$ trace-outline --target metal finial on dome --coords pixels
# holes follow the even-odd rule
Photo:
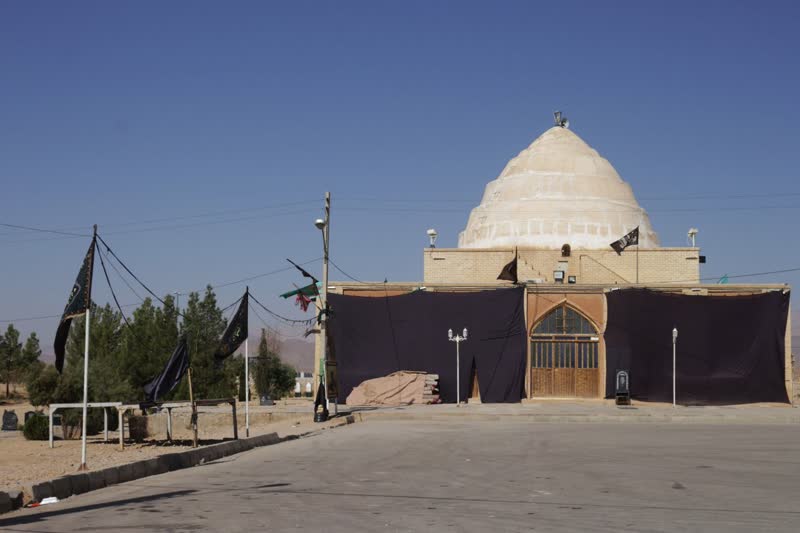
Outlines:
[[[568,128],[569,126],[569,122],[566,116],[563,116],[561,111],[555,111],[554,114],[555,125],[559,127]]]

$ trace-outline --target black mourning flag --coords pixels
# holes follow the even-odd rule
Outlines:
[[[189,357],[186,338],[182,336],[177,346],[161,373],[144,386],[145,397],[147,402],[157,402],[170,392],[176,388],[189,367]]]
[[[248,318],[249,292],[245,292],[238,309],[236,313],[223,334],[219,347],[214,356],[215,360],[218,364],[235,352],[248,336]]]
[[[321,381],[320,383],[317,392],[314,405],[314,413],[316,414],[320,408],[323,415],[323,418],[327,419],[329,412],[327,406],[325,387]]]
[[[622,251],[626,248],[631,245],[639,245],[639,227],[637,226],[636,228],[618,240],[609,245],[615,250],[618,255],[621,255]]]
[[[312,284],[316,285],[318,282],[317,278],[316,278],[304,269],[294,262],[287,258],[287,261],[297,268],[304,277],[309,278],[315,282]]]
[[[65,349],[72,319],[84,313],[91,306],[91,288],[93,272],[94,253],[96,242],[93,238],[70,294],[57,330],[54,342],[55,360],[55,366],[60,373],[63,369]]]
[[[504,266],[501,272],[497,278],[499,280],[503,280],[510,281],[516,284],[518,281],[517,271],[517,267],[518,259],[516,249],[515,254],[513,260]]]

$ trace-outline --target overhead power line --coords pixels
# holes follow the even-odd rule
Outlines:
[[[37,232],[55,234],[64,235],[74,237],[90,237],[90,234],[82,234],[60,230],[51,229],[34,227],[22,225],[5,223],[0,223],[0,226],[26,231],[30,231]],[[18,234],[16,233],[4,233],[7,234]]]
[[[329,258],[329,262],[333,265],[335,269],[348,278],[353,281],[364,284],[369,282],[362,281],[352,276],[339,267],[335,262]]]

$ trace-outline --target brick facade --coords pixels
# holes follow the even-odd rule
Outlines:
[[[692,284],[700,282],[699,248],[662,248],[637,250],[630,248],[618,256],[613,250],[575,250],[567,257],[562,256],[561,250],[533,249],[518,249],[518,280],[542,283],[554,283],[554,271],[564,271],[564,284],[569,283],[569,276],[575,276],[575,284],[609,285],[638,283],[655,284],[671,283]],[[428,248],[424,250],[424,284],[449,283],[455,284],[490,283],[505,284],[496,279],[502,269],[514,256],[514,248],[485,250]],[[638,282],[637,277],[637,259],[638,263]]]

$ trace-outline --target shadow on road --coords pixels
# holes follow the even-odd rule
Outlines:
[[[34,514],[16,516],[6,520],[0,519],[0,529],[4,529],[16,525],[20,525],[34,523],[58,516],[100,509],[117,507],[132,504],[156,501],[193,494],[197,491],[193,489],[186,489],[139,497],[116,500],[94,504],[54,510],[45,512],[38,512]]]

